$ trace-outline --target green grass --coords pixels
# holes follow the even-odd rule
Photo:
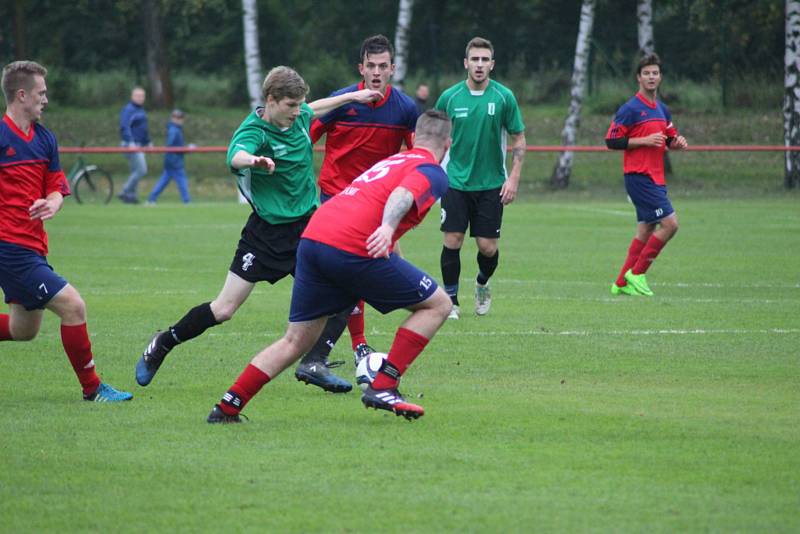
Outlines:
[[[90,330],[99,371],[113,385],[134,391],[135,401],[119,406],[85,404],[59,343],[57,319],[49,313],[36,342],[0,344],[0,519],[0,531],[415,532],[677,532],[796,532],[800,527],[800,363],[797,312],[800,307],[800,216],[796,199],[724,200],[681,199],[675,202],[683,226],[648,274],[656,298],[612,298],[608,292],[633,231],[631,207],[622,201],[554,199],[516,204],[506,210],[500,267],[493,281],[495,300],[490,315],[479,319],[465,312],[459,322],[447,322],[403,380],[405,394],[426,408],[426,416],[414,423],[362,408],[356,393],[335,396],[297,383],[289,372],[265,387],[245,409],[250,424],[211,428],[203,419],[256,351],[277,338],[285,328],[291,284],[260,285],[232,321],[175,350],[149,388],[135,387],[133,365],[154,330],[171,324],[191,307],[217,295],[248,209],[231,203],[167,204],[147,209],[119,205],[85,208],[70,202],[50,225],[51,262],[80,290],[88,305]],[[408,257],[439,279],[440,236],[434,214],[402,244]],[[367,311],[369,342],[386,351],[403,312],[383,316]],[[470,242],[463,251],[462,301],[468,311],[476,247]],[[333,357],[350,359],[343,341]]]

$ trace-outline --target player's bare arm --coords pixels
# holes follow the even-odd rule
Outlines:
[[[666,143],[667,137],[663,132],[657,132],[644,137],[634,138],[629,138],[627,148],[629,149],[641,147],[661,147]]]
[[[371,257],[388,257],[394,233],[403,217],[410,210],[414,203],[414,198],[412,193],[403,187],[397,187],[392,192],[388,198],[383,213],[382,224],[367,238],[367,251]]]
[[[526,151],[526,141],[524,132],[510,135],[512,142],[512,164],[510,172],[500,191],[501,201],[504,205],[510,204],[516,197],[520,180],[522,167]]]
[[[263,168],[267,170],[267,172],[272,173],[275,168],[275,163],[271,158],[263,156],[256,156],[251,154],[244,150],[240,150],[236,152],[231,160],[231,166],[236,169],[250,168],[253,167]]]
[[[63,204],[63,197],[61,193],[57,192],[53,192],[45,198],[36,200],[29,208],[29,215],[32,220],[40,219],[44,221],[53,218],[55,214],[59,211]]]
[[[309,103],[309,107],[314,111],[315,115],[322,115],[345,104],[353,102],[366,103],[377,101],[382,98],[382,94],[378,91],[370,89],[364,89],[357,91],[351,92],[340,95],[320,99]]]

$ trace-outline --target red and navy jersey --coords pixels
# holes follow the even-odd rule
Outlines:
[[[392,245],[406,232],[420,223],[436,201],[444,195],[448,187],[448,178],[444,170],[427,149],[417,148],[390,157],[376,164],[356,179],[340,193],[323,204],[313,215],[302,236],[359,256],[369,257],[366,245],[367,238],[382,224],[384,208],[388,198],[394,189],[400,186],[411,192],[414,197],[414,204],[401,220],[393,236]]]
[[[412,148],[414,131],[418,114],[415,102],[400,90],[387,86],[384,98],[377,102],[367,104],[359,103],[346,104],[314,120],[309,131],[314,144],[326,133],[326,152],[319,177],[320,190],[328,196],[337,195],[357,177],[376,163],[400,151],[404,140],[408,148]],[[335,96],[364,89],[363,81],[330,94]]]
[[[660,101],[651,102],[642,95],[638,93],[619,108],[606,135],[606,139],[633,138],[645,137],[651,134],[660,132],[669,137],[676,137],[678,133],[672,122],[671,115],[667,107]],[[624,154],[623,167],[625,174],[642,174],[650,176],[654,183],[665,186],[663,156],[666,146],[660,147],[639,147],[625,150]]]
[[[27,134],[19,129],[8,115],[4,115],[3,119],[0,123],[0,241],[14,244],[30,249],[43,256],[47,255],[47,237],[42,220],[31,220],[28,211],[35,200],[43,198],[54,192],[58,192],[65,196],[70,194],[68,183],[60,166],[56,138],[49,130],[37,123],[33,123]]]

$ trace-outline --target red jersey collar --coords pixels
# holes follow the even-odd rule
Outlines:
[[[643,95],[639,92],[636,92],[636,97],[643,103],[650,108],[654,109],[658,106],[657,105],[656,101],[651,101],[649,100]]]
[[[390,96],[393,87],[389,84],[387,84],[385,93],[382,99],[376,102],[366,104],[372,107],[377,107],[381,106],[387,102]],[[358,85],[358,90],[362,90],[365,89],[365,83],[363,79]]]
[[[28,134],[22,131],[11,118],[6,114],[3,115],[3,120],[15,134],[24,140],[24,141],[29,142],[33,139],[35,131],[35,123],[31,122]]]

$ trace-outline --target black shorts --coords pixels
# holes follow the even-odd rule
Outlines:
[[[470,231],[470,237],[499,238],[502,223],[503,207],[500,197],[500,188],[481,191],[464,191],[450,188],[441,200],[441,232],[465,233],[468,226]]]
[[[253,211],[242,231],[238,246],[229,270],[246,281],[253,283],[261,281],[266,281],[272,284],[287,276],[294,274],[296,262],[296,253],[301,235],[309,221],[310,215],[290,223],[280,224],[271,224],[261,218]]]

